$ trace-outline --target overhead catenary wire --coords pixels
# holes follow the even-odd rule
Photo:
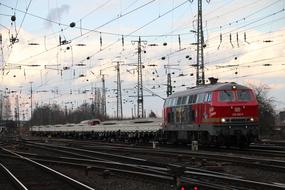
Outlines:
[[[140,6],[135,8],[128,12],[121,15],[120,16],[110,20],[93,29],[86,32],[81,35],[75,37],[71,39],[71,41],[75,40],[90,33],[91,32],[95,31],[100,28],[107,25],[108,24],[115,21],[116,20],[117,20],[134,12],[142,8],[143,8],[151,3],[155,1],[156,0],[152,0]],[[18,64],[22,62],[27,61],[27,60],[43,54],[60,46],[57,46],[59,45],[55,46],[54,46],[46,50],[36,54],[28,57],[29,58],[25,58],[19,61],[13,64]],[[1,5],[3,5],[2,3]],[[8,5],[7,7],[9,7]]]
[[[164,80],[163,77],[161,77],[153,82],[151,79],[146,81],[145,85],[159,84],[163,84]],[[260,43],[262,43],[262,39],[265,38],[261,35],[259,36],[257,36],[248,38],[249,41],[252,42],[256,42],[259,40]],[[181,55],[179,52],[174,52],[177,50],[173,50],[174,54],[169,56],[173,56],[173,61],[177,61],[180,60],[179,55],[185,57],[182,55],[184,55],[182,51]],[[247,30],[248,32],[249,28],[255,28],[255,29],[259,26],[254,24],[260,22],[254,22],[256,23],[251,23],[247,26],[244,27],[246,32]],[[131,53],[131,50],[127,48],[126,54],[125,54],[128,58],[132,57]],[[152,57],[149,62],[156,61],[154,60],[159,59],[160,56],[159,55],[155,57]],[[63,80],[58,78],[54,80],[58,82],[59,80],[60,85],[64,84],[64,78]],[[241,38],[240,38],[240,48],[242,48],[246,45],[241,44],[242,41]],[[112,57],[109,55],[104,55],[104,58],[110,59]],[[158,69],[164,63],[160,61],[158,61],[159,67],[158,65]],[[217,62],[213,62],[213,65],[208,65],[212,67],[214,67],[215,66]],[[172,35],[177,37],[180,33],[178,30],[178,33]],[[244,25],[249,23],[250,22],[246,23],[240,23],[239,26]],[[191,49],[191,46],[187,47],[188,46],[182,46],[187,48],[187,50]],[[259,66],[261,63],[259,65],[257,64],[252,64],[252,67]],[[241,36],[242,34],[240,31],[240,29],[238,29],[239,31],[237,32],[241,35],[238,37],[242,37]],[[154,90],[155,92],[160,90],[163,91],[161,87],[160,89],[156,89]],[[256,21],[257,19],[257,17],[253,17],[255,18],[250,21]],[[183,68],[187,68],[187,66],[180,65],[182,66],[179,67]],[[234,35],[235,36],[237,30],[236,30],[232,32]],[[214,52],[216,53],[210,54],[212,55],[219,54],[219,52]],[[257,63],[258,59],[257,57],[252,58],[255,59]],[[49,82],[48,87],[51,86],[52,82]],[[238,27],[236,26],[235,26],[232,28],[229,29],[235,29]],[[251,64],[247,62],[246,62],[243,63],[249,65]],[[183,81],[181,80],[177,80],[177,83]],[[230,48],[226,47],[223,49],[226,50]],[[189,70],[191,70],[194,68],[189,67]],[[88,70],[88,68],[84,68],[83,70]],[[162,50],[161,53],[161,54],[165,54]],[[118,39],[118,42],[122,40],[120,39],[122,38]],[[103,45],[107,47],[107,44],[103,43],[105,44]],[[187,63],[183,61],[182,61],[183,64]],[[258,40],[253,40],[253,38],[255,38]],[[273,37],[270,37],[270,39],[273,39]],[[192,50],[194,51],[195,49],[193,48]],[[242,68],[242,63],[240,67]],[[230,76],[230,74],[229,74],[226,76]],[[75,85],[72,87],[76,87],[76,85]],[[157,37],[155,36],[150,36],[153,37]],[[105,37],[103,34],[103,38]],[[79,38],[80,40],[83,38]],[[223,61],[225,60],[221,60],[219,61]],[[257,16],[260,18],[262,17]],[[164,38],[166,36],[165,34]],[[125,43],[127,41],[126,39]],[[276,41],[274,40],[273,40],[274,42]],[[28,69],[26,70],[31,70],[29,69]],[[152,70],[150,69],[149,69],[147,70]],[[187,78],[189,76],[188,74]],[[179,78],[184,78],[182,77],[181,77]],[[181,88],[179,87],[178,87],[176,88]],[[117,44],[117,39],[116,42]],[[98,54],[100,53],[99,51]]]

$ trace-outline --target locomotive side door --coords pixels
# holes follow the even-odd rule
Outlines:
[[[197,118],[197,124],[202,124],[207,117],[208,117],[207,112],[208,108],[207,110],[208,105],[207,102],[208,97],[208,93],[202,93],[198,95],[197,100],[197,112],[196,110],[197,115],[196,120]]]
[[[197,104],[196,109],[196,114],[197,112],[196,117],[196,122],[198,125],[201,124],[203,112],[203,100],[204,94],[198,94],[197,97],[196,106]]]

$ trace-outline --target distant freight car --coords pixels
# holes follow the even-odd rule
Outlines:
[[[258,135],[258,122],[259,118],[258,105],[255,95],[252,89],[235,83],[214,83],[201,86],[194,87],[187,90],[175,93],[170,96],[165,100],[163,112],[164,119],[163,126],[163,130],[168,140],[173,142],[182,141],[190,142],[196,139],[201,144],[210,144],[232,146],[245,146],[257,139]]]
[[[93,125],[94,122],[84,121],[79,124],[50,125],[32,126],[30,129],[32,135],[43,136],[67,138],[87,139],[108,140],[116,141],[143,142],[158,141],[161,128],[161,123],[162,119],[137,119],[133,120],[109,121],[100,122],[99,124]],[[89,121],[94,121],[93,119]]]

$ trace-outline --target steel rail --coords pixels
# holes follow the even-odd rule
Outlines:
[[[239,186],[244,187],[244,186],[249,187],[260,189],[269,189],[284,190],[285,186],[280,185],[261,182],[243,179],[237,177],[229,176],[223,176],[210,173],[198,172],[186,170],[182,178],[183,183],[196,184],[198,183],[201,186],[213,189],[219,189],[223,186],[223,189],[235,189],[239,187]],[[158,180],[168,181],[174,178],[165,170],[167,172],[161,172],[160,174],[156,173],[149,173],[149,171],[145,172],[139,171],[130,171],[130,170],[114,168],[110,167],[106,167],[90,165],[90,163],[82,163],[85,161],[79,158],[77,162],[70,162],[78,159],[64,159],[60,158],[61,162],[55,158],[53,160],[49,159],[48,160],[39,158],[33,158],[33,159],[41,162],[52,163],[63,165],[77,166],[84,167],[91,167],[91,168],[104,170],[106,169],[115,172],[130,174],[146,177],[160,179]],[[229,187],[224,184],[224,186],[219,185],[215,185],[207,183],[198,179],[195,181],[191,178],[188,177],[188,175],[192,176],[198,176],[203,179],[212,179],[225,181],[229,183],[233,186],[233,183],[238,184],[233,187]]]
[[[134,171],[136,170],[121,169],[110,167],[105,167],[100,164],[100,166],[96,165],[92,165],[88,162],[84,164],[84,160],[80,159],[78,159],[79,160],[75,162],[71,162],[77,160],[77,159],[66,159],[66,160],[61,158],[59,159],[55,158],[54,160],[52,159],[34,158],[30,158],[39,162],[50,163],[55,164],[72,166],[86,168],[88,167],[89,170],[95,169],[96,170],[108,170],[117,173],[123,173],[131,175],[142,176],[140,177],[150,178],[152,181],[154,178],[159,181],[163,181],[169,183],[173,181],[174,177],[173,175],[169,174],[168,170],[166,168],[164,173],[163,171],[158,172],[154,169],[151,171],[138,171],[140,170]],[[196,179],[196,180],[188,178],[188,180],[183,182],[187,184],[193,185],[197,184],[201,187],[203,187],[209,189],[218,190],[222,189],[227,190],[231,190],[235,189],[227,186],[229,185],[217,185],[206,183],[202,180]],[[209,176],[201,174],[200,175],[205,177]],[[190,171],[189,173],[185,173],[188,174],[192,174]],[[149,173],[152,172],[154,173]]]
[[[206,173],[202,172],[192,171],[191,170],[192,169],[188,168],[186,168],[185,174],[198,176],[206,178],[212,178],[221,180],[231,182],[232,184],[232,182],[240,184],[245,184],[248,186],[254,187],[256,186],[266,188],[283,189],[284,189],[284,187],[280,185],[273,184],[260,182],[248,180],[242,179],[239,177],[234,178],[233,176],[223,176],[211,173]],[[110,154],[106,154],[104,155],[108,155]],[[43,146],[42,143],[41,146]],[[177,167],[179,167],[178,164]],[[187,170],[190,169],[190,170],[191,171]],[[149,166],[152,167],[154,166]],[[74,150],[73,148],[72,150]],[[75,150],[77,150],[76,148]],[[89,152],[88,150],[87,152]],[[131,158],[133,158],[132,156]]]
[[[25,185],[15,176],[14,176],[12,172],[1,163],[0,162],[0,167],[3,172],[8,176],[9,180],[11,180],[11,182],[15,185],[17,189],[22,190],[28,190],[27,186],[26,188]]]
[[[0,148],[4,151],[9,153],[13,155],[29,162],[30,163],[34,164],[34,165],[39,167],[49,172],[54,175],[55,174],[62,179],[67,182],[73,185],[82,190],[95,190],[95,189],[74,179],[59,172],[55,170],[37,162],[28,158],[18,154],[14,152],[4,148]]]
[[[284,172],[285,170],[285,161],[281,160],[277,160],[261,158],[252,158],[247,156],[241,155],[221,155],[217,153],[195,152],[187,150],[188,151],[184,150],[178,151],[180,150],[160,149],[143,148],[123,147],[111,147],[110,149],[114,151],[132,151],[138,153],[146,153],[155,155],[168,156],[174,156],[181,155],[184,157],[188,157],[190,158],[195,157],[202,158],[219,161],[223,161],[250,166],[253,167],[267,168],[267,169],[276,171],[276,170]],[[97,147],[93,149],[102,149],[106,150],[107,148],[108,147],[100,148],[102,147]],[[89,148],[91,148],[90,145]],[[82,148],[85,146],[81,147]]]

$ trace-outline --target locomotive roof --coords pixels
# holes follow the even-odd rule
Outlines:
[[[188,95],[192,94],[196,94],[200,93],[213,91],[220,90],[231,90],[234,84],[235,87],[236,85],[236,89],[244,90],[247,89],[251,89],[247,87],[236,83],[230,82],[232,83],[223,83],[209,84],[201,86],[194,87],[186,90],[177,92],[173,94],[168,97],[169,98],[180,96]]]

